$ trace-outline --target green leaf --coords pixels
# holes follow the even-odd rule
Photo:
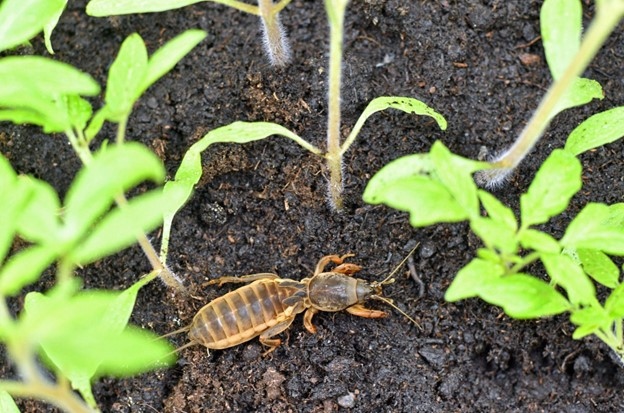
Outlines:
[[[3,0],[0,4],[0,51],[12,48],[26,42],[42,30],[44,26],[58,11],[63,5],[65,0]],[[5,79],[0,75],[0,79]]]
[[[27,122],[42,126],[46,132],[62,132],[74,126],[67,100],[70,96],[76,96],[80,95],[91,96],[99,93],[99,86],[91,77],[66,64],[35,56],[19,56],[0,59],[0,77],[3,81],[3,86],[0,90],[0,119],[20,123]]]
[[[502,276],[504,272],[504,268],[500,265],[479,258],[475,258],[468,264],[460,270],[449,287],[445,294],[445,300],[451,302],[478,296],[480,295],[481,288],[491,283]]]
[[[0,269],[0,295],[7,296],[15,296],[26,286],[36,282],[41,276],[44,270],[52,264],[57,257],[56,251],[47,246],[38,246],[36,245],[22,250],[17,253],[12,255]]]
[[[91,163],[87,166],[80,170],[68,191],[65,200],[65,222],[66,238],[74,240],[81,236],[102,214],[108,210],[115,197],[145,180],[160,182],[164,179],[165,172],[161,161],[156,155],[143,145],[133,142],[129,142],[122,145],[110,146],[98,152]]]
[[[273,135],[278,135],[286,137],[294,141],[304,148],[315,154],[319,155],[323,152],[307,142],[289,130],[277,124],[265,122],[234,122],[234,123],[212,130],[189,148],[182,161],[175,176],[175,180],[165,183],[164,191],[169,209],[164,217],[163,234],[161,250],[161,259],[165,260],[172,220],[177,212],[186,202],[189,198],[195,185],[199,180],[202,174],[201,159],[201,153],[214,143],[246,143],[263,139]]]
[[[101,354],[102,360],[97,372],[97,376],[109,375],[117,377],[126,377],[135,375],[143,372],[160,368],[167,366],[175,361],[174,348],[165,340],[160,338],[156,335],[132,326],[128,326],[124,331],[108,343],[108,347],[102,350]]]
[[[554,287],[541,280],[525,274],[515,274],[495,279],[480,287],[479,296],[486,302],[502,307],[506,314],[514,318],[525,319],[555,315],[572,309],[571,305]]]
[[[100,108],[91,119],[88,126],[84,132],[85,138],[87,142],[91,142],[94,137],[98,134],[102,127],[108,116],[108,110],[106,106]]]
[[[475,216],[470,221],[471,228],[475,234],[481,238],[487,247],[507,254],[513,254],[517,252],[518,246],[518,241],[515,230],[504,225],[490,218]]]
[[[114,122],[119,122],[123,119],[128,117],[134,104],[140,95],[142,91],[141,89],[147,74],[148,57],[144,42],[138,34],[134,33],[126,38],[122,44],[119,52],[109,71],[105,100],[108,111],[108,119]]]
[[[580,47],[582,28],[582,11],[581,2],[577,0],[546,0],[542,6],[540,20],[542,37],[546,58],[552,75],[555,80],[559,79],[576,56]],[[603,95],[602,89],[599,83],[591,79],[576,78],[558,102],[549,117],[553,117],[564,110],[573,107],[585,104],[595,98],[602,99]]]
[[[120,294],[107,291],[89,290],[78,294],[62,301],[35,293],[28,294],[26,300],[26,313],[19,322],[24,343],[37,344],[45,351],[46,356],[67,378],[76,378],[77,384],[83,386],[86,377],[91,377],[98,372],[114,375],[123,376],[140,372],[156,367],[154,361],[160,359],[167,361],[172,361],[170,344],[162,341],[154,341],[155,335],[142,334],[134,328],[126,327],[128,311],[118,312],[116,307],[133,301],[126,298],[120,301]]]
[[[612,322],[607,312],[599,305],[597,306],[591,306],[580,309],[573,310],[570,316],[570,321],[579,327],[573,332],[573,338],[577,340],[595,332],[600,329],[608,330]]]
[[[52,16],[50,18],[46,23],[43,28],[46,48],[50,54],[55,54],[52,46],[51,39],[52,32],[56,26],[62,14],[65,9],[68,0],[62,0],[62,6],[60,6],[57,12]]]
[[[25,203],[17,220],[17,230],[22,237],[27,240],[35,243],[53,245],[58,243],[61,224],[59,218],[61,211],[61,206],[56,191],[47,183],[28,176],[20,177],[19,184],[23,190],[29,193],[28,202]]]
[[[478,196],[483,206],[491,219],[496,222],[515,232],[518,228],[516,219],[512,210],[503,204],[496,198],[488,192],[482,190],[478,190]]]
[[[0,390],[0,412],[7,413],[20,413],[19,409],[12,398],[9,393],[3,390]]]
[[[33,92],[45,95],[40,99],[63,95],[73,95],[94,96],[98,94],[100,90],[99,86],[91,76],[82,72],[70,65],[45,58],[36,56],[11,56],[0,59],[0,77],[3,81],[3,86],[0,90],[0,106],[4,106],[3,100],[4,96],[10,96],[15,93],[26,92]]]
[[[394,208],[410,212],[410,221],[413,226],[425,226],[441,222],[456,222],[465,220],[479,213],[476,188],[470,174],[486,164],[465,159],[452,154],[441,144],[435,143],[430,154],[409,155],[390,162],[371,178],[363,195],[364,201],[371,204],[383,203]]]
[[[115,208],[97,223],[95,227],[85,240],[79,243],[70,254],[69,259],[78,264],[85,265],[121,250],[135,243],[138,234],[146,233],[154,229],[162,223],[163,214],[167,207],[162,191],[154,190],[133,198],[125,205]]]
[[[469,218],[465,211],[442,184],[426,176],[415,176],[408,178],[396,179],[389,185],[372,196],[365,192],[365,201],[369,203],[382,203],[393,208],[410,213],[410,224],[415,227],[427,226],[442,222],[460,222]]]
[[[553,78],[557,79],[561,76],[577,53],[580,47],[582,28],[582,9],[580,0],[545,0],[540,11],[540,23],[542,40],[547,61]]]
[[[559,98],[555,107],[550,115],[551,118],[564,110],[589,103],[593,99],[604,99],[604,94],[601,86],[597,81],[583,78],[576,78],[570,85],[564,95]]]
[[[596,292],[593,284],[582,268],[573,261],[569,256],[558,254],[542,254],[540,257],[549,275],[555,284],[559,285],[566,291],[569,301],[576,306],[587,305],[596,303]]]
[[[610,288],[616,288],[619,284],[619,269],[607,255],[600,251],[588,249],[578,249],[576,253],[582,264],[584,271],[596,281]]]
[[[8,161],[0,153],[0,188],[3,188],[0,192],[0,205],[3,205],[0,209],[0,247],[0,263],[3,261],[11,246],[16,227],[16,221],[29,194],[22,189],[18,184],[16,175]]]
[[[117,15],[142,13],[159,12],[185,7],[189,5],[205,1],[207,0],[91,0],[87,5],[86,12],[91,16],[99,17]],[[223,2],[223,0],[217,0],[214,2]]]
[[[554,216],[564,211],[572,197],[582,187],[581,175],[582,167],[577,158],[563,150],[557,149],[546,159],[537,173],[527,192],[520,197],[522,228],[527,228],[532,225],[544,223]]]
[[[410,97],[390,96],[383,96],[374,99],[369,103],[358,119],[349,135],[341,147],[340,155],[342,156],[348,149],[354,141],[367,119],[375,113],[390,108],[400,110],[407,113],[432,117],[437,123],[441,130],[446,130],[447,126],[447,121],[443,116],[421,101]]]
[[[557,254],[561,252],[561,247],[556,239],[555,239],[549,234],[533,229],[528,228],[520,231],[518,235],[521,246],[526,249],[530,249],[544,253],[552,253]]]
[[[380,195],[396,181],[414,178],[412,177],[422,176],[427,177],[434,173],[434,165],[429,154],[411,154],[392,161],[387,164],[369,180],[363,195],[363,200],[370,204],[379,204],[384,202]]]
[[[585,206],[569,225],[564,236],[561,240],[561,244],[567,248],[582,249],[592,249],[602,251],[611,255],[624,255],[624,226],[621,221],[621,206],[617,204],[610,207],[604,204],[590,203]]]
[[[483,163],[467,159],[453,154],[440,142],[436,141],[429,152],[435,168],[435,175],[453,197],[458,204],[463,208],[468,217],[479,217],[479,202],[477,192],[477,187],[472,177],[472,173],[484,167]]]
[[[72,122],[72,126],[76,129],[80,130],[84,130],[88,122],[91,118],[93,113],[92,107],[90,103],[84,99],[76,95],[66,96],[65,102],[67,109],[68,114]]]
[[[615,320],[624,318],[624,284],[619,284],[611,293],[605,302],[605,309],[609,314],[610,317]]]
[[[589,118],[576,127],[569,136],[564,148],[575,156],[587,151],[612,142],[619,139],[624,136],[624,106],[620,106],[594,115]]]
[[[188,30],[168,42],[154,53],[150,58],[147,67],[147,72],[139,89],[140,95],[159,79],[173,68],[177,63],[206,37],[206,32],[202,30]]]

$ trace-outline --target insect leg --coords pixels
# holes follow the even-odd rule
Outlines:
[[[346,311],[353,315],[366,318],[382,318],[388,316],[388,313],[383,311],[375,310],[367,308],[360,304],[356,304],[347,308],[346,307]]]
[[[241,276],[226,276],[217,278],[209,281],[202,284],[202,286],[217,284],[221,286],[226,283],[248,283],[259,280],[264,279],[274,279],[278,278],[278,275],[271,273],[259,273],[255,274]]]
[[[345,275],[350,276],[359,271],[363,268],[362,267],[356,264],[348,263],[343,263],[332,270],[332,272],[340,273]]]
[[[354,256],[354,254],[346,254],[341,256],[335,255],[330,255],[322,257],[318,262],[315,270],[314,275],[321,273],[327,265],[331,262],[338,264],[342,264],[345,258]]]
[[[313,316],[319,311],[313,308],[308,308],[304,315],[304,326],[310,333],[315,334],[317,331],[316,327],[313,325],[312,320]]]
[[[277,338],[271,338],[289,328],[295,318],[294,314],[293,316],[289,317],[278,323],[264,332],[259,336],[259,340],[261,343],[270,348],[262,355],[265,356],[275,350],[281,343],[281,339]]]

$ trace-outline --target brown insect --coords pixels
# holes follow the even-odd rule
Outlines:
[[[269,348],[264,355],[273,351],[281,344],[281,340],[275,336],[287,329],[293,322],[297,314],[304,312],[304,326],[311,333],[316,333],[316,328],[312,323],[313,315],[320,311],[333,312],[344,310],[354,315],[367,318],[380,318],[388,316],[386,312],[367,308],[363,305],[364,301],[371,299],[381,300],[391,305],[415,323],[413,319],[394,306],[390,300],[381,296],[382,286],[394,282],[392,276],[398,270],[405,260],[383,281],[371,283],[351,276],[362,269],[361,266],[343,261],[354,254],[347,254],[342,256],[334,255],[325,256],[319,260],[313,276],[302,280],[282,279],[272,273],[262,273],[236,277],[226,276],[208,282],[207,284],[250,283],[213,300],[198,311],[190,325],[167,335],[188,331],[189,343],[181,347],[177,351],[192,345],[200,344],[210,349],[224,349],[238,345],[258,336],[261,343]],[[323,272],[329,263],[334,263],[338,266],[327,272]]]

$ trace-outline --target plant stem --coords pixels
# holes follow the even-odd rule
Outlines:
[[[54,405],[67,412],[76,413],[93,413],[97,411],[88,407],[74,392],[67,388],[62,386],[46,383],[25,383],[17,381],[3,380],[0,383],[0,389],[7,391],[11,396],[16,397],[34,398],[43,400]]]
[[[272,0],[258,0],[259,8],[263,31],[263,44],[273,66],[284,66],[289,62],[291,55],[290,49],[283,26],[281,24],[277,8]]]
[[[116,139],[116,143],[120,145],[124,143],[125,139],[125,133],[127,126],[127,124],[128,116],[124,116],[118,123]]]
[[[342,178],[342,158],[340,154],[340,131],[341,115],[340,111],[341,95],[341,76],[343,47],[344,17],[348,0],[325,0],[325,4],[330,27],[329,79],[328,94],[327,156],[326,154],[330,176],[328,187],[330,205],[337,211],[343,208],[342,194],[343,185]]]
[[[137,241],[151,265],[153,269],[160,272],[160,276],[163,282],[168,286],[174,288],[179,291],[185,291],[182,281],[165,265],[161,262],[158,254],[144,232],[137,235]],[[77,134],[71,129],[65,132],[72,146],[82,162],[87,167],[93,159],[93,155],[90,150],[82,132],[78,130]],[[120,122],[117,134],[117,142],[123,142],[125,139],[125,129],[126,125],[125,122]],[[121,207],[127,205],[127,200],[123,193],[115,196],[115,203]]]
[[[479,171],[475,178],[481,184],[495,184],[503,180],[524,158],[528,154],[545,131],[556,112],[557,105],[568,90],[570,86],[585,70],[600,48],[617,25],[622,16],[622,6],[610,2],[609,7],[598,7],[596,14],[576,54],[560,78],[556,80],[550,88],[519,137],[514,143],[497,161],[493,162],[494,169]]]

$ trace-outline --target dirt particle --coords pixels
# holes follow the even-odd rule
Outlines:
[[[355,405],[355,395],[350,392],[345,395],[338,397],[337,401],[338,405],[344,408],[353,408]]]
[[[285,381],[285,377],[274,368],[270,367],[263,375],[262,383],[266,386],[266,396],[268,400],[276,400],[281,396],[282,392],[281,385]]]

